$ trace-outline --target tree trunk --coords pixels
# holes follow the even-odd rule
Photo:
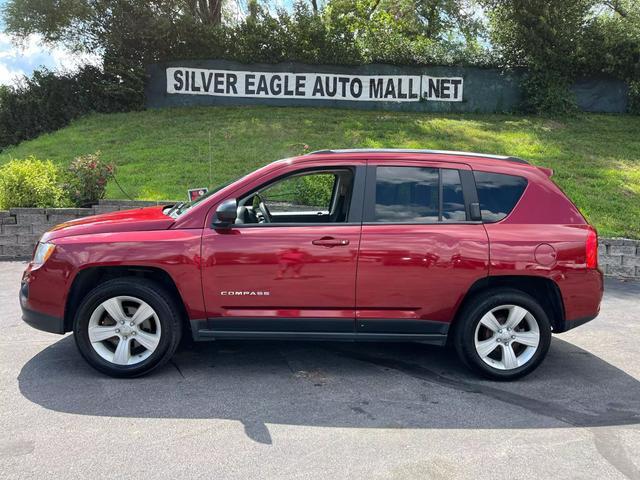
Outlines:
[[[199,18],[202,23],[210,25],[220,25],[222,22],[222,12],[223,0],[188,0],[187,4],[192,13],[195,17]]]

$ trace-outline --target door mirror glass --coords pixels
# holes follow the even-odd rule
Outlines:
[[[218,205],[216,209],[215,215],[213,221],[213,228],[228,228],[235,223],[237,216],[237,199],[230,199],[225,201]]]

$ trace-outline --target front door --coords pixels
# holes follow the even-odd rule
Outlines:
[[[354,195],[355,190],[364,188],[364,168],[351,165],[336,165],[329,168],[298,169],[279,174],[257,187],[238,194],[238,218],[231,228],[206,228],[202,242],[203,272],[203,288],[208,319],[206,329],[221,332],[263,333],[268,332],[337,332],[354,333],[356,268],[361,226],[362,195]]]

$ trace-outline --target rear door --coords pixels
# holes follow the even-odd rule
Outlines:
[[[433,162],[382,161],[368,164],[360,253],[358,261],[356,328],[357,332],[399,334],[445,334],[454,313],[468,289],[476,280],[488,275],[488,238],[481,221],[470,221],[469,204],[477,201],[472,172],[465,164]]]

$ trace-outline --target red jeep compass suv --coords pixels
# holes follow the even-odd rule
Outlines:
[[[393,150],[322,151],[274,162],[191,203],[137,209],[94,216],[61,224],[43,235],[24,274],[20,294],[24,321],[37,328],[60,334],[73,331],[80,353],[94,368],[116,377],[140,376],[165,363],[173,354],[184,332],[196,340],[235,339],[301,339],[385,341],[415,341],[440,345],[452,342],[464,363],[483,375],[504,380],[520,377],[536,369],[547,353],[552,332],[564,332],[597,316],[603,292],[602,274],[597,267],[597,233],[549,177],[552,172],[516,158],[458,152]]]

